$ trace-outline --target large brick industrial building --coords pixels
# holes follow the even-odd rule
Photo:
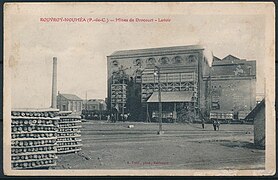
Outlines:
[[[242,60],[230,55],[222,59],[215,57],[204,48],[196,44],[191,46],[183,46],[143,49],[120,51],[116,51],[107,57],[108,77],[108,109],[117,109],[120,114],[130,113],[132,118],[136,120],[147,120],[153,117],[158,110],[158,88],[159,86],[157,72],[159,69],[160,75],[161,99],[163,112],[170,112],[171,116],[178,121],[193,121],[202,118],[208,117],[211,111],[232,111],[237,117],[242,110],[245,113],[250,112],[255,105],[256,99],[255,95],[256,69],[255,61],[250,61]]]
[[[229,55],[221,60],[215,56],[214,58],[211,70],[211,99],[212,103],[211,110],[214,111],[225,112],[229,112],[233,113],[235,119],[244,119],[247,114],[256,106],[256,61],[247,61],[243,59],[240,59],[231,55]]]

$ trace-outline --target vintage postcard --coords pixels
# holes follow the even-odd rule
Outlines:
[[[276,138],[274,70],[275,36],[275,7],[274,3],[243,2],[209,3],[178,2],[134,3],[121,2],[115,3],[96,2],[92,3],[62,2],[64,3],[4,3],[4,10],[4,145],[4,174],[16,176],[153,176],[270,176],[276,174]]]

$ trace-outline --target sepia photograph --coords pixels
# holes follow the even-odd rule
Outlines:
[[[273,3],[237,2],[208,3],[176,2],[137,3],[111,2],[80,3],[74,2],[52,3],[4,3],[4,95],[3,120],[4,174],[16,176],[135,176],[250,176],[274,175],[276,171],[276,136],[274,72],[275,35],[274,26],[275,16]]]

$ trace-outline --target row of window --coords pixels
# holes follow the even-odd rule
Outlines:
[[[162,57],[157,60],[157,59],[153,57],[146,59],[146,64],[150,65],[153,64],[153,65],[158,63],[161,64],[173,64],[188,63],[196,62],[197,61],[197,57],[194,55],[190,55],[185,58],[187,59],[185,59],[180,56],[175,56],[175,57],[171,59],[167,57]],[[134,65],[137,66],[141,66],[143,62],[143,60],[141,59],[138,59],[134,60]],[[117,60],[113,60],[115,61],[112,61],[112,65],[116,67],[120,64],[119,63]]]

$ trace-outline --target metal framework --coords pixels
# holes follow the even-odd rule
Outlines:
[[[128,77],[126,74],[123,74],[119,75],[114,75],[112,76],[111,93],[111,107],[117,107],[119,112],[122,114],[126,113],[125,112],[124,108],[125,108],[127,101],[127,87]]]
[[[193,91],[194,93],[194,100],[197,104],[197,85],[198,87],[197,74],[194,72],[181,72],[177,73],[173,72],[169,73],[165,73],[164,74],[162,70],[160,78],[161,90],[162,92],[181,91]],[[151,96],[153,92],[158,92],[159,86],[158,80],[157,77],[155,77],[153,73],[146,73],[148,72],[142,74],[142,80],[141,93],[142,91],[141,102],[144,103]]]
[[[161,69],[160,76],[160,82],[161,92],[187,91],[192,91],[193,93],[192,103],[186,103],[188,107],[190,107],[194,108],[194,117],[195,119],[198,113],[195,109],[199,106],[198,103],[198,76],[196,72],[197,71],[186,72],[164,71],[163,73],[163,69]],[[158,77],[154,75],[154,69],[147,69],[143,72],[142,76],[141,97],[142,106],[145,107],[147,106],[147,101],[152,94],[159,91],[159,86]]]

